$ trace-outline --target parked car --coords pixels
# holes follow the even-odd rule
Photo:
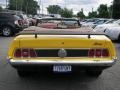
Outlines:
[[[107,23],[100,25],[96,26],[94,29],[95,32],[100,32],[104,33],[104,30],[106,30],[106,28],[113,27],[119,27],[120,25],[120,19],[118,20],[114,20],[108,23]]]
[[[106,19],[100,19],[96,21],[97,22],[83,24],[82,26],[87,27],[95,28],[98,24],[99,25],[103,24],[109,20]]]
[[[91,19],[87,19],[80,21],[81,25],[83,26],[87,24],[92,24],[100,20],[98,19],[100,18],[95,18]]]
[[[33,71],[45,70],[45,71],[50,70],[51,72],[60,73],[67,73],[76,71],[85,70],[88,75],[91,75],[97,77],[102,73],[103,69],[110,67],[116,62],[116,53],[115,48],[110,39],[105,36],[100,34],[96,34],[89,32],[82,32],[80,31],[84,29],[83,28],[75,29],[77,28],[71,29],[50,29],[38,27],[29,27],[27,31],[22,31],[19,36],[16,37],[9,48],[8,54],[8,58],[11,65],[17,69],[18,74],[22,77],[28,74],[28,72]]]
[[[104,30],[104,33],[112,40],[120,40],[120,26],[118,27],[109,27]]]
[[[7,37],[15,34],[22,30],[22,28],[23,24],[21,19],[17,16],[10,13],[0,13],[0,32],[2,35]]]
[[[28,18],[29,24],[29,26],[36,26],[36,19],[32,18]]]
[[[30,23],[28,18],[27,15],[23,14],[19,14],[16,16],[19,16],[22,20],[24,29],[25,28],[26,28],[30,26]]]
[[[80,24],[78,19],[66,18],[43,18],[39,20],[38,25],[39,26],[45,28],[49,28],[54,29],[57,28],[55,29],[61,28],[65,28],[63,29],[68,28],[76,28],[81,26],[81,24]]]
[[[107,19],[109,20],[104,23],[105,24],[109,24],[114,22],[118,19]],[[103,24],[102,23],[102,25],[103,25]]]

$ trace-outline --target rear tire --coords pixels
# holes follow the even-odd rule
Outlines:
[[[12,35],[13,35],[12,28],[8,26],[4,26],[2,29],[2,35],[6,37],[8,37]]]
[[[120,35],[119,33],[118,40],[119,42],[120,40]]]
[[[102,70],[86,70],[87,75],[95,77],[99,77],[102,73]]]
[[[17,70],[18,75],[21,77],[25,77],[29,75],[27,71],[19,70]]]

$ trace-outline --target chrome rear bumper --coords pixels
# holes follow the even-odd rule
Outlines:
[[[40,60],[18,60],[10,59],[9,61],[12,66],[20,66],[33,65],[37,65],[41,66],[48,65],[63,64],[66,64],[78,66],[109,66],[107,67],[114,65],[112,64],[116,64],[114,63],[118,60],[117,59],[109,60],[100,60],[96,61],[92,60],[78,60],[80,61],[76,60],[65,60],[67,61],[63,60],[65,61],[61,60],[44,60],[46,59]]]

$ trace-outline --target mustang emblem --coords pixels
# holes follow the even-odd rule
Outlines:
[[[58,52],[58,56],[61,58],[63,58],[67,56],[67,51],[64,49],[60,49]]]

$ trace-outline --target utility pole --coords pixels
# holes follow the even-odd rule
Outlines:
[[[26,7],[26,15],[28,12],[28,2],[27,0]]]
[[[41,0],[39,0],[39,15],[41,11]]]
[[[92,13],[93,11],[93,6],[92,8]]]
[[[17,0],[16,1],[16,12],[17,10]]]
[[[42,15],[43,13],[43,8],[44,10],[43,6],[43,2],[42,5]]]
[[[58,4],[57,0],[56,1],[57,6]]]
[[[6,10],[7,8],[7,0],[6,1]]]
[[[21,0],[21,12],[23,9],[23,0]]]
[[[113,18],[112,14],[113,16],[113,1],[110,3],[112,4],[111,7],[112,10],[111,11],[110,18]],[[109,12],[110,12],[110,11],[109,10]]]
[[[66,0],[65,1],[65,9],[66,7]]]

